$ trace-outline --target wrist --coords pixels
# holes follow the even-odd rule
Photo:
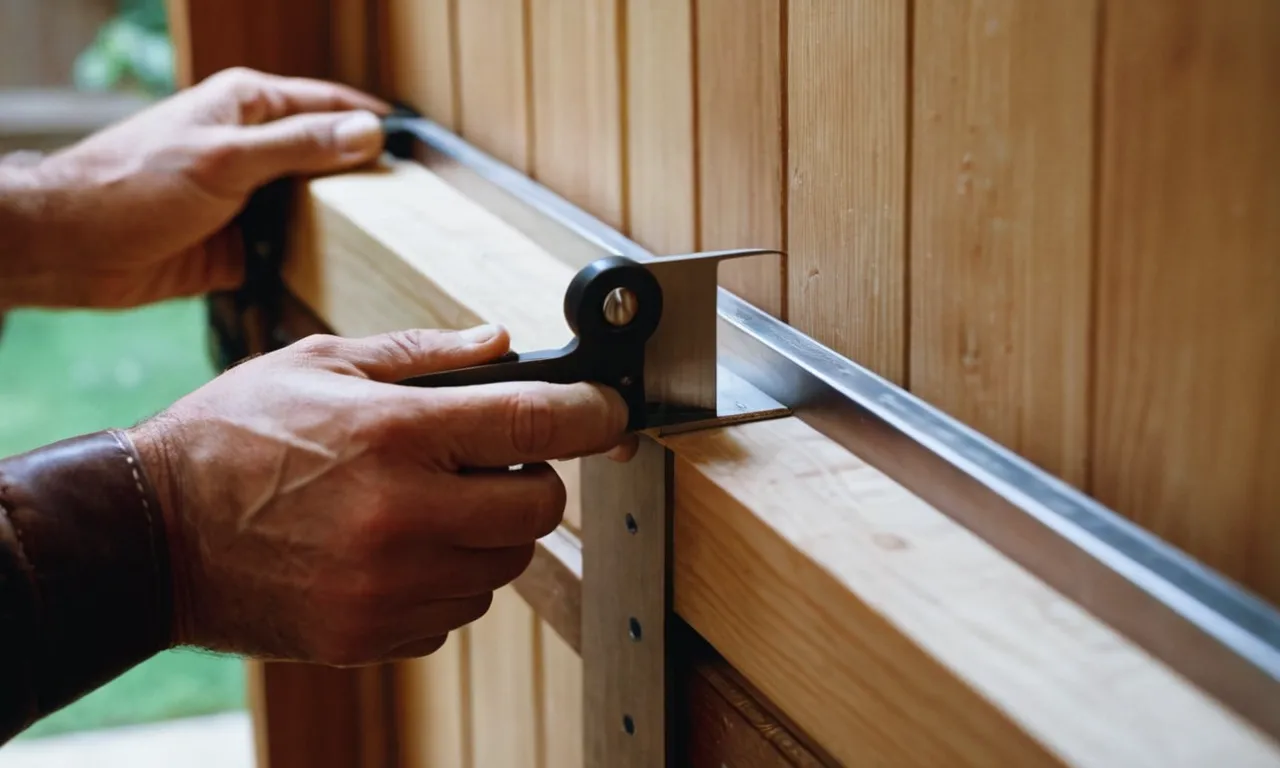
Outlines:
[[[0,640],[0,679],[16,681],[18,687],[4,697],[0,726],[8,732],[56,710],[171,645],[172,598],[168,556],[158,502],[135,448],[122,432],[105,431],[68,439],[0,461],[0,613],[8,618]]]
[[[45,157],[8,155],[0,163],[0,312],[29,305],[33,298],[48,292],[57,279],[53,270],[49,268],[50,255],[58,250],[59,245],[53,241],[60,227],[51,214],[61,196],[55,176],[48,171]]]
[[[177,474],[174,470],[175,454],[172,437],[173,428],[162,415],[143,422],[123,432],[136,450],[142,468],[154,493],[158,507],[158,513],[163,525],[171,585],[172,615],[170,634],[172,645],[186,645],[194,643],[195,634],[190,606],[192,605],[189,572],[190,558],[186,551],[185,522]]]

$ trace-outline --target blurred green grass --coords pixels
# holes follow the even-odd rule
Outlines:
[[[159,411],[216,375],[207,353],[206,328],[202,301],[180,300],[122,312],[17,310],[6,316],[0,334],[0,455],[8,456],[63,438],[108,427],[127,427]],[[62,733],[246,708],[243,665],[240,659],[180,649],[159,655],[29,729],[19,738],[35,738]]]

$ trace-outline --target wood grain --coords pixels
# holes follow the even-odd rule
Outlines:
[[[496,591],[490,612],[469,627],[470,659],[471,764],[477,768],[528,768],[537,753],[540,736],[538,730],[542,700],[538,687],[538,658],[534,639],[538,624],[536,617],[511,586]]]
[[[530,565],[513,583],[514,588],[543,622],[557,633],[575,652],[581,649],[581,584],[582,573],[581,539],[562,524],[557,530],[539,540]]]
[[[787,85],[789,166],[788,211],[788,313],[790,324],[858,363],[899,384],[906,377],[905,278],[907,112],[907,4],[880,0],[810,0],[789,5]]]
[[[546,768],[582,768],[584,762],[583,663],[576,650],[567,643],[554,628],[544,622],[539,628],[542,680],[541,734],[542,738],[540,765]]]
[[[1280,748],[1122,637],[864,462],[796,420],[784,419],[674,437],[667,441],[676,455],[675,594],[677,612],[840,762],[904,765],[1264,765],[1280,759]]]
[[[455,81],[459,90],[458,113],[454,115],[459,132],[475,145],[515,168],[526,172],[530,169],[529,107],[525,4],[524,0],[462,0],[454,3],[457,28],[455,35],[456,57]]]
[[[770,768],[775,767],[818,768],[837,765],[830,757],[814,749],[794,727],[750,686],[735,670],[683,621],[676,620],[674,629],[676,732],[676,754],[681,764],[700,767]]]
[[[783,14],[782,0],[702,0],[697,4],[698,150],[700,174],[701,249],[756,247],[785,250],[784,224],[785,162]],[[786,318],[786,270],[782,257],[773,255],[729,261],[720,267],[721,285],[774,317]]]
[[[375,64],[377,47],[375,5],[384,0],[329,0],[331,48],[330,59],[330,78],[366,91],[374,90],[377,71]]]
[[[677,612],[837,761],[915,764],[1262,765],[1280,761],[1280,749],[1136,646],[1026,572],[986,543],[849,452],[792,418],[669,438],[676,457],[674,595]],[[535,337],[554,334],[568,267],[449,189],[425,169],[397,164],[390,170],[346,174],[310,182],[311,247],[295,252],[292,274],[329,275],[324,281],[292,281],[291,287],[342,333],[360,333],[392,318],[410,327],[431,316],[474,315]]]
[[[1087,456],[1090,316],[1093,92],[1096,37],[1094,3],[1043,4],[1001,0],[923,0],[916,5],[912,172],[910,380],[912,392],[1077,486],[1084,486]]]
[[[469,628],[465,627],[450,634],[444,646],[432,655],[397,665],[397,704],[395,713],[400,765],[421,768],[452,766],[470,768],[471,712],[469,705]]]
[[[624,222],[622,133],[620,104],[621,92],[618,3],[593,0],[530,0],[532,56],[531,85],[534,147],[531,175],[553,190],[613,226],[622,227]]]
[[[388,98],[406,103],[431,119],[451,129],[457,129],[458,121],[454,83],[454,26],[455,0],[383,0],[382,31],[380,40],[385,41],[382,53],[382,90]]]
[[[631,237],[657,255],[667,255],[690,252],[698,248],[696,159],[692,4],[687,0],[651,0],[627,3],[627,171],[629,206],[628,226]]]
[[[269,2],[246,0],[165,0],[174,48],[175,79],[180,86],[188,86],[230,66],[246,66],[277,74],[327,78],[333,74],[330,10],[326,2],[318,9],[315,0],[273,0]]]
[[[1163,3],[1106,3],[1103,77],[1100,230],[1098,249],[1096,404],[1093,447],[1093,494],[1199,559],[1280,603],[1280,405],[1273,394],[1280,367],[1280,106],[1280,4],[1266,0],[1180,1]]]

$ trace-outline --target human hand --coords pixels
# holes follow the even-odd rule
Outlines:
[[[390,384],[411,376],[486,362],[506,353],[510,339],[499,327],[470,332],[410,331],[351,340],[319,335],[238,365],[130,432],[165,511],[174,583],[175,633],[178,643],[262,657],[351,665],[422,656],[437,649],[450,631],[482,616],[495,590],[519,576],[532,559],[535,542],[560,523],[566,499],[564,486],[545,460],[606,452],[623,442],[628,410],[612,389],[583,384],[514,383],[437,390]]]
[[[15,163],[10,175],[32,231],[17,253],[5,253],[0,268],[0,305],[119,308],[234,287],[241,281],[240,244],[229,225],[255,189],[280,176],[333,172],[363,164],[379,156],[384,143],[377,115],[390,110],[383,102],[344,86],[312,80],[280,77],[243,69],[229,69],[35,164]]]

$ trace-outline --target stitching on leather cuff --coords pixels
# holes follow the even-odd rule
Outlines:
[[[118,429],[106,430],[113,438],[129,468],[149,533],[148,544],[157,606],[163,606],[171,599],[162,585],[169,582],[171,577],[168,558],[162,559],[155,536],[157,522],[155,516],[161,510],[152,508],[142,468],[136,456],[137,450],[128,434]],[[164,628],[165,635],[172,637],[171,620]]]

